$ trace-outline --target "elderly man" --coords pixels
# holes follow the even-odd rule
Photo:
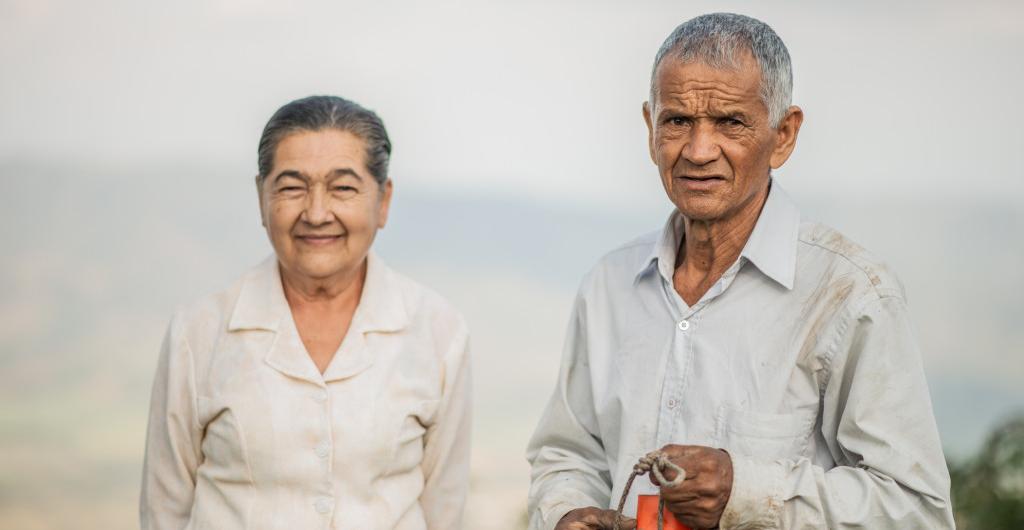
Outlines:
[[[685,470],[685,480],[673,486],[677,474],[665,463],[660,488],[640,478],[625,498],[625,515],[636,514],[637,492],[659,493],[670,515],[692,528],[952,528],[949,481],[901,283],[878,260],[831,228],[804,219],[770,172],[784,164],[794,149],[804,113],[791,103],[792,79],[788,50],[771,28],[759,21],[732,13],[700,16],[679,26],[666,40],[655,58],[649,102],[643,105],[651,156],[674,210],[662,230],[612,250],[584,279],[574,306],[557,386],[527,450],[532,469],[530,528],[572,530],[614,528],[619,500],[636,463],[650,451]],[[624,516],[617,526],[633,529],[636,521]]]

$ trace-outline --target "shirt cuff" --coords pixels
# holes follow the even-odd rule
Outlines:
[[[547,509],[539,509],[540,523],[538,530],[554,530],[560,520],[570,511],[578,507],[567,503],[559,503]]]
[[[783,502],[781,493],[784,474],[783,466],[774,462],[759,462],[754,460],[733,458],[733,483],[730,497],[722,514],[719,525],[721,530],[765,530],[781,528],[781,521]]]

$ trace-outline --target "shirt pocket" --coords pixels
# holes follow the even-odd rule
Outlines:
[[[721,407],[717,415],[716,437],[718,446],[737,456],[749,457],[773,460],[780,459],[795,459],[805,455],[808,445],[809,436],[815,421],[815,415],[806,411],[787,413],[767,413],[741,409],[726,405]]]

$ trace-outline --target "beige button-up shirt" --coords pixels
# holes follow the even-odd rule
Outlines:
[[[582,506],[615,507],[633,465],[644,454],[670,443],[724,447],[734,460],[734,485],[721,522],[721,529],[953,528],[949,478],[933,417],[929,395],[901,284],[876,258],[831,228],[806,220],[775,181],[741,257],[697,303],[689,307],[674,290],[672,278],[683,231],[679,213],[674,211],[663,229],[609,252],[583,281],[571,320],[558,384],[527,451],[533,468],[530,502],[531,530],[550,530],[567,511]],[[657,492],[645,477],[634,482],[625,512],[635,514],[637,494]]]
[[[141,526],[144,530],[371,529],[448,530],[458,528],[467,491],[470,444],[470,374],[466,326],[461,315],[438,295],[395,273],[371,252],[363,293],[344,342],[323,375],[318,371],[301,342],[282,288],[277,261],[273,256],[231,286],[175,315],[163,345],[153,388],[140,502]]]

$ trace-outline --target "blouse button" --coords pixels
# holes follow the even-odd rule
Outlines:
[[[314,399],[318,402],[323,403],[327,401],[328,395],[327,390],[323,389],[318,391],[313,395]]]
[[[330,453],[330,448],[328,442],[325,441],[320,443],[316,446],[315,451],[316,455],[321,458],[326,458]]]
[[[325,497],[321,497],[315,501],[314,506],[317,512],[321,514],[327,514],[331,509],[331,500]]]

